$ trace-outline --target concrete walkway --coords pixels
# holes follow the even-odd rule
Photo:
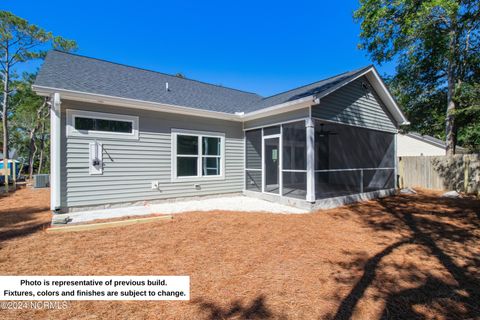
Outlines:
[[[257,212],[263,212],[289,214],[295,214],[308,213],[308,211],[293,207],[275,203],[255,198],[243,196],[232,196],[228,197],[221,197],[196,200],[169,202],[158,204],[152,204],[144,206],[136,206],[121,208],[116,208],[76,212],[66,214],[69,218],[69,223],[79,223],[91,221],[97,219],[108,219],[126,216],[138,216],[152,214],[172,214],[195,211],[211,211],[215,210],[230,211]]]

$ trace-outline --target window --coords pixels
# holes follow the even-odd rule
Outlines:
[[[216,176],[220,175],[220,171],[221,165],[220,166],[221,156],[221,138],[217,137],[202,137],[202,175],[210,176],[211,175]]]
[[[99,131],[112,132],[128,133],[132,133],[133,129],[133,124],[131,121],[127,121],[111,120],[90,118],[80,117],[75,117],[75,129],[78,130]]]
[[[173,166],[172,175],[172,180],[180,180],[192,178],[196,179],[201,178],[222,178],[224,170],[224,135],[216,133],[199,132],[183,130],[174,130],[172,133],[172,162]]]
[[[129,138],[138,139],[138,117],[114,114],[102,113],[86,111],[74,110],[69,109],[67,112],[67,136],[74,136],[108,138],[113,138],[117,139],[122,138]]]

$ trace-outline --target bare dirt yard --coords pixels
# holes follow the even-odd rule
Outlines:
[[[187,302],[70,302],[65,310],[0,310],[0,318],[23,319],[46,318],[55,319],[351,319],[480,319],[480,201],[472,199],[446,199],[431,191],[423,191],[416,195],[396,196],[311,214],[299,215],[230,212],[192,213],[177,215],[173,220],[101,230],[64,233],[48,233],[44,231],[50,220],[48,190],[22,189],[8,196],[0,196],[0,275],[191,275],[191,300]]]

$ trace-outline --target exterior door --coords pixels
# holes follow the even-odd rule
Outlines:
[[[264,192],[278,194],[280,193],[280,139],[279,135],[274,137],[264,137]]]

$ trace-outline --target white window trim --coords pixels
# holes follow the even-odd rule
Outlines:
[[[100,138],[105,139],[131,139],[138,140],[139,129],[139,118],[135,116],[116,114],[95,112],[89,111],[68,109],[66,110],[67,116],[67,128],[66,133],[68,137]],[[85,117],[106,120],[123,121],[132,123],[132,133],[111,132],[90,130],[77,130],[74,125],[76,117]]]
[[[178,182],[201,181],[225,180],[225,133],[200,131],[181,129],[171,129],[171,182]],[[192,157],[198,157],[197,169],[197,176],[191,176],[177,177],[177,156],[176,152],[177,148],[177,135],[197,136],[199,140],[198,155],[189,155]],[[202,159],[207,156],[203,156],[202,147],[203,147],[202,140],[203,137],[207,137],[220,138],[220,175],[204,176],[202,174]],[[180,157],[188,157],[188,155],[180,155]]]

